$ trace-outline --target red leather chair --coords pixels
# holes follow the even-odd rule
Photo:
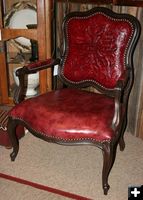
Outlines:
[[[48,59],[44,61],[37,61],[26,66],[16,71],[20,81],[20,86],[15,95],[15,102],[18,103],[12,110],[9,115],[8,129],[13,147],[13,151],[11,154],[11,161],[15,160],[19,149],[19,145],[15,135],[16,127],[20,124],[27,128],[32,134],[46,141],[66,145],[94,145],[100,148],[103,153],[103,165],[102,178],[104,194],[107,194],[109,188],[108,179],[109,174],[115,159],[117,145],[119,144],[120,150],[124,149],[125,145],[123,137],[127,121],[127,104],[130,91],[133,81],[133,53],[140,34],[140,24],[136,18],[127,14],[117,14],[108,9],[99,7],[91,9],[90,11],[69,13],[65,18],[63,24],[63,34],[64,45],[62,56],[56,59]],[[63,82],[69,86],[69,87],[50,92],[24,100],[24,77],[29,74],[51,67],[58,64],[59,66],[59,76]],[[78,89],[93,85],[100,93],[90,92]]]

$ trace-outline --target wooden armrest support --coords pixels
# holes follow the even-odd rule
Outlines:
[[[127,81],[128,83],[129,74],[131,70],[129,67],[128,69],[124,70],[124,71],[119,78],[119,80],[118,80],[116,88],[121,87],[123,88],[126,87]]]
[[[120,122],[121,107],[122,104],[121,103],[122,89],[122,85],[123,85],[122,81],[119,81],[118,83],[118,87],[116,87],[115,98],[115,103],[114,112],[114,116],[112,122],[112,127],[114,131],[118,126]]]
[[[60,59],[46,59],[46,60],[34,62],[35,63],[31,63],[21,68],[16,71],[16,75],[18,76],[19,80],[19,85],[16,89],[14,95],[14,103],[17,104],[24,100],[25,98],[25,79],[26,75],[38,72],[38,71],[46,69],[50,67],[54,67],[52,66],[60,64]]]
[[[123,106],[122,95],[127,84],[129,77],[130,69],[128,69],[123,72],[118,81],[114,92],[115,92],[115,105],[114,116],[112,122],[112,127],[114,131],[118,126],[119,126],[121,117],[121,109],[123,109]]]

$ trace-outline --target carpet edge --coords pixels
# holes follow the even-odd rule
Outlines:
[[[93,200],[85,197],[83,197],[79,195],[78,195],[68,192],[64,191],[54,188],[48,186],[44,186],[44,185],[29,181],[28,181],[24,179],[19,178],[9,175],[1,173],[0,174],[0,178],[6,179],[12,181],[22,184],[30,186],[35,188],[38,189],[50,192],[51,193],[57,194],[62,196],[66,196],[65,197],[74,199],[79,200]]]

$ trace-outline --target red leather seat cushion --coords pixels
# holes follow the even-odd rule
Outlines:
[[[24,121],[34,130],[45,136],[65,140],[81,140],[83,139],[100,141],[101,142],[104,140],[110,140],[115,137],[113,130],[111,129],[111,125],[114,112],[114,99],[102,95],[76,89],[63,89],[61,90],[53,91],[24,101],[12,109],[10,115],[14,118],[19,118]]]

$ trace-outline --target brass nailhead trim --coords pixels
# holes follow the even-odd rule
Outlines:
[[[102,143],[106,142],[110,143],[111,141],[112,140],[107,140],[99,141],[93,138],[81,138],[75,139],[77,138],[69,139],[64,139],[59,137],[51,136],[48,137],[45,133],[37,131],[36,129],[32,128],[31,129],[39,134],[43,135],[50,139],[51,138],[61,140],[66,142],[70,141],[68,142],[73,141],[80,141],[84,140],[87,141],[85,140],[93,141],[97,142],[102,144]],[[13,118],[16,120],[20,120],[24,122],[28,127],[30,125],[22,119],[20,118]]]
[[[125,62],[126,53],[130,42],[133,34],[133,29],[134,31],[133,25],[129,20],[125,19],[120,19],[116,18],[118,19],[109,16],[102,12],[97,12],[95,13],[94,13],[88,16],[77,16],[73,17],[75,16],[71,17],[67,22],[66,27],[67,30],[68,23],[73,19],[86,19],[92,17],[90,16],[95,16],[97,14],[101,14],[114,21],[123,21],[127,22],[131,25],[132,29],[132,33],[130,37],[129,36],[129,41],[128,41],[126,49],[125,47],[124,60],[124,68],[126,67]],[[76,82],[68,80],[64,75],[63,71],[64,69],[65,61],[67,58],[67,53],[63,62],[62,72],[61,70],[61,72],[64,78],[64,79],[73,84],[77,84],[76,85],[87,82],[92,82],[96,84],[105,89],[107,88],[101,85],[101,84],[96,82],[96,81],[88,79],[82,81]],[[69,36],[68,33],[66,36],[68,41]],[[112,89],[113,88],[108,89],[112,91],[113,89],[114,91],[114,88]],[[68,52],[69,47],[67,47],[67,51],[65,52]]]

